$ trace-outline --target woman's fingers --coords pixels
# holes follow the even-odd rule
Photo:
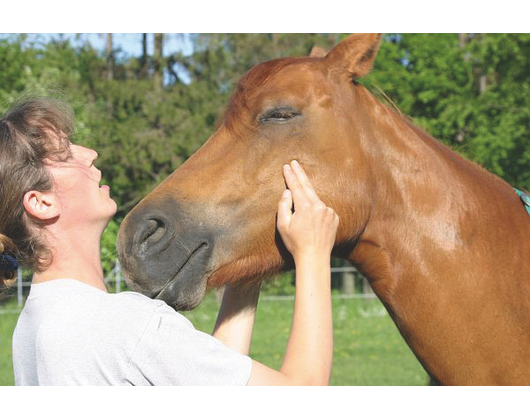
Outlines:
[[[303,187],[305,191],[308,198],[313,202],[320,201],[320,200],[313,187],[310,181],[305,172],[299,163],[295,160],[293,160],[290,165],[298,180]]]
[[[288,188],[292,194],[292,199],[295,205],[295,211],[297,208],[299,209],[311,203],[311,201],[307,195],[307,191],[303,186],[295,173],[290,165],[286,164],[283,168],[283,172],[286,183]]]
[[[284,165],[284,177],[288,187],[292,192],[295,208],[300,209],[308,205],[313,205],[321,203],[320,199],[314,190],[305,172],[297,161],[292,161],[290,165],[288,164]]]
[[[337,227],[339,222],[338,217],[332,208],[327,207],[319,198],[301,167],[295,161],[288,165],[284,165],[283,172],[288,189],[284,191],[283,195],[278,205],[277,226],[283,241],[286,247],[295,259],[303,255],[307,256],[324,255],[329,254],[334,245]],[[294,202],[294,212],[291,210]]]

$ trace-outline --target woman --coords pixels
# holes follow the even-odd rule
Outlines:
[[[100,238],[107,224],[117,210],[108,186],[100,186],[101,173],[94,165],[97,152],[71,143],[73,116],[71,110],[59,102],[44,97],[25,101],[14,107],[0,121],[0,281],[12,278],[18,263],[34,270],[31,290],[14,332],[13,343],[13,361],[16,385],[94,385],[107,384],[126,385],[169,384],[196,385],[277,385],[328,384],[331,370],[332,340],[330,285],[330,256],[338,223],[338,216],[320,201],[300,166],[295,162],[284,166],[283,172],[288,187],[278,205],[278,229],[296,264],[296,293],[292,328],[282,368],[278,372],[248,358],[248,354],[259,290],[242,292],[227,286],[213,336],[195,330],[189,321],[164,303],[133,292],[110,294],[106,291],[100,257]]]

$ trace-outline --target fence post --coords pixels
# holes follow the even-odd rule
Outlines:
[[[17,303],[20,308],[23,304],[23,288],[22,279],[23,281],[22,274],[22,269],[19,267],[17,270]]]
[[[116,260],[115,266],[115,270],[116,288],[116,293],[119,293],[121,290],[121,268],[119,260]]]
[[[345,294],[354,294],[355,290],[355,276],[353,272],[349,271],[344,271],[342,274],[342,292]]]
[[[362,291],[363,295],[367,295],[374,294],[374,293],[367,279],[363,277],[362,282]]]

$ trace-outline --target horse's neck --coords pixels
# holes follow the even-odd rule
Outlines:
[[[504,277],[530,276],[530,265],[519,257],[530,251],[530,244],[524,236],[530,237],[530,222],[516,195],[508,184],[455,154],[444,146],[388,111],[372,129],[373,142],[379,142],[379,159],[371,162],[377,168],[371,186],[373,198],[367,225],[348,259],[370,280],[372,287],[389,311],[408,343],[426,366],[433,369],[431,355],[445,346],[452,351],[466,344],[445,327],[455,320],[471,316],[480,319],[482,307],[476,298],[478,291],[493,298],[488,298],[488,304],[495,306],[494,300],[509,295],[516,301],[518,295],[524,296],[521,282],[499,281],[499,274],[492,267],[502,268]],[[480,328],[470,323],[458,331],[461,337],[472,337]]]
[[[370,199],[363,210],[369,213],[360,241],[375,249],[389,249],[395,262],[409,260],[413,261],[434,251],[446,254],[458,249],[470,235],[470,229],[480,227],[480,219],[485,222],[492,218],[490,213],[519,211],[518,199],[508,184],[475,164],[466,160],[373,98],[369,95],[371,114],[370,138],[364,142],[369,145],[363,156],[371,170],[367,180]],[[365,252],[354,262],[363,263],[366,256]],[[352,201],[351,206],[355,210],[356,203]]]
[[[461,221],[478,210],[479,204],[476,200],[472,185],[476,181],[490,175],[477,166],[466,161],[383,105],[377,102],[373,105],[373,113],[378,116],[372,119],[372,126],[369,140],[370,150],[364,154],[373,169],[369,181],[371,193],[371,200],[368,221],[360,240],[380,256],[380,249],[388,249],[394,269],[399,262],[411,259],[416,260],[422,255],[422,250],[434,247],[446,252],[456,248],[460,242]],[[364,263],[367,256],[367,252],[362,252],[355,262]]]
[[[419,138],[412,131],[408,138],[390,139],[391,145],[386,150],[378,166],[378,173],[374,178],[372,187],[374,191],[368,221],[357,245],[349,259],[364,272],[372,282],[372,286],[385,303],[393,301],[396,297],[396,290],[402,286],[404,281],[410,284],[433,276],[437,269],[439,255],[448,255],[458,250],[462,243],[462,222],[478,211],[479,206],[468,193],[468,189],[463,186],[464,182],[446,159],[445,152]]]

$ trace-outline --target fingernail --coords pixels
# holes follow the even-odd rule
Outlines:
[[[292,160],[291,162],[292,166],[294,164],[295,165],[299,165],[297,161],[296,160]]]
[[[283,194],[282,195],[283,198],[286,198],[290,196],[290,191],[288,190],[284,190]]]
[[[285,163],[284,168],[285,170],[290,171],[291,169],[290,165],[286,164]]]

